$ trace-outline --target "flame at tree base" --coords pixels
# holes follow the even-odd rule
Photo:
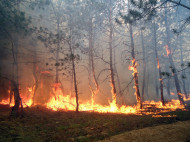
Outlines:
[[[140,114],[138,115],[145,114],[157,114],[163,112],[167,112],[174,111],[178,109],[185,110],[185,106],[181,105],[179,100],[174,100],[174,99],[169,102],[168,102],[163,106],[161,101],[157,102],[153,101],[145,101],[143,104],[143,109],[138,109],[140,108],[136,106],[138,105],[130,106],[122,105],[120,106],[116,104],[116,99],[112,99],[114,100],[108,104],[110,105],[103,105],[97,104],[94,102],[89,101],[84,103],[85,102],[79,102],[79,111],[97,112],[102,113],[109,113],[128,114]],[[71,97],[71,95],[63,95],[61,88],[58,85],[56,88],[52,87],[53,92],[49,101],[45,104],[46,108],[56,111],[60,110],[69,111],[75,111],[76,109],[76,101],[75,97]],[[21,94],[20,94],[22,99],[23,105],[23,107],[28,107],[32,106],[32,93],[33,93],[32,89],[28,88],[28,93],[30,94],[26,95],[24,95],[29,97],[23,97],[25,96]],[[13,100],[10,104],[10,98],[3,100],[0,103],[0,104],[9,105],[10,107],[14,106],[14,102]],[[188,99],[183,99],[186,101],[190,100],[190,96]]]
[[[112,98],[113,102],[109,102],[109,105],[104,105],[96,104],[94,101],[93,103],[90,101],[83,103],[84,102],[79,102],[79,111],[99,112],[100,113],[110,113],[129,114],[154,114],[162,112],[165,112],[174,111],[178,109],[185,110],[185,106],[181,105],[179,100],[174,100],[174,99],[167,103],[163,106],[161,101],[157,102],[153,101],[145,101],[143,104],[143,109],[139,109],[139,108],[137,105],[131,106],[122,105],[120,106],[116,104],[116,99],[113,95]],[[70,95],[63,95],[61,89],[59,88],[53,90],[53,91],[56,95],[51,98],[50,99],[46,105],[46,107],[55,111],[61,110],[70,111],[75,111],[76,107],[76,103],[75,105],[76,100],[75,97],[71,97]],[[190,100],[190,96],[187,100],[185,101]]]
[[[171,101],[167,103],[163,106],[161,102],[162,101],[157,102],[153,101],[147,101],[143,103],[143,108],[141,109],[137,109],[140,108],[135,105],[133,106],[120,105],[122,106],[117,105],[115,101],[111,102],[109,102],[109,105],[105,105],[95,104],[95,103],[92,105],[91,101],[84,103],[79,102],[79,111],[97,112],[102,113],[109,113],[128,114],[155,114],[163,112],[169,112],[174,111],[178,109],[185,110],[185,106],[181,105],[179,100],[171,100]],[[75,111],[76,108],[75,99],[74,97],[70,97],[70,95],[62,96],[64,95],[56,95],[58,96],[54,96],[45,104],[46,108],[56,111],[62,110],[67,111]],[[14,101],[13,101],[9,104],[9,99],[5,99],[0,102],[0,104],[7,105],[10,105],[10,107],[14,106]],[[26,101],[22,98],[23,102],[23,107],[31,107],[32,103],[30,100]],[[186,100],[190,100],[190,96],[189,98]]]

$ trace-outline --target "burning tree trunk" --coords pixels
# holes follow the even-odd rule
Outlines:
[[[110,57],[110,78],[112,90],[112,100],[116,105],[116,90],[114,77],[113,62],[113,50],[112,52],[113,48],[112,50],[113,35],[113,31],[112,16],[112,10],[110,6],[109,13],[109,26],[110,24],[109,29],[110,30],[109,37],[109,43]]]
[[[34,80],[34,84],[32,90],[33,88],[33,96],[32,101],[32,105],[34,105],[34,101],[35,99],[36,93],[38,86],[38,79],[36,74],[36,70],[37,66],[36,63],[34,63],[33,68],[33,74]]]
[[[163,82],[161,70],[160,64],[158,56],[157,45],[157,40],[156,29],[155,20],[153,24],[155,25],[153,25],[154,27],[154,45],[155,55],[157,63],[157,66],[159,73],[160,89],[160,93],[162,105],[166,104],[165,103],[164,101],[163,90]]]
[[[11,81],[12,86],[12,90],[14,94],[14,102],[15,102],[11,112],[11,116],[14,117],[18,117],[20,115],[19,112],[19,108],[21,104],[22,113],[21,114],[23,114],[23,110],[22,101],[20,97],[19,88],[18,72],[18,39],[17,35],[15,35],[14,39],[13,43],[14,41],[14,47],[13,51],[14,59],[14,65],[16,69],[15,72],[16,70],[14,77],[16,77],[12,80]]]
[[[18,84],[17,85],[16,81],[12,80],[7,77],[1,76],[3,79],[9,80],[11,84],[11,88],[13,92],[14,96],[14,106],[12,108],[10,116],[13,117],[18,117],[20,114],[23,115],[23,107],[22,102],[19,91]],[[19,113],[19,109],[21,105],[21,113]]]
[[[13,39],[14,47],[12,48],[14,48],[12,52],[13,52],[14,57],[12,58],[14,58],[15,72],[16,75],[13,76],[16,78],[11,81],[13,85],[14,99],[15,104],[14,105],[11,112],[11,116],[16,117],[20,116],[19,115],[19,108],[21,103],[21,107],[23,111],[22,103],[19,92],[19,86],[18,71],[18,41],[19,43],[18,34],[17,35],[18,31],[17,30],[17,34],[16,32]],[[21,2],[17,1],[16,6],[17,12],[18,12],[20,8],[19,7],[19,3]],[[18,26],[17,24],[16,27]],[[17,28],[15,29],[18,30]]]
[[[95,75],[94,59],[93,48],[93,28],[92,19],[93,18],[89,17],[89,34],[88,32],[89,36],[89,78],[88,76],[89,80],[89,86],[92,93],[92,105],[94,104],[95,96],[98,94],[99,90],[99,85],[97,79]],[[97,90],[93,91],[91,81],[91,74],[92,72],[93,80],[93,81],[96,87],[96,89]]]
[[[6,29],[2,29],[6,32],[10,39],[12,44],[12,50],[13,60],[13,64],[12,68],[13,66],[12,74],[13,76],[11,80],[9,78],[5,77],[2,77],[10,81],[11,85],[10,83],[11,88],[10,93],[10,102],[8,103],[11,103],[13,95],[14,95],[14,105],[11,112],[11,116],[16,117],[20,116],[19,115],[19,108],[21,104],[22,111],[23,113],[23,108],[22,103],[19,92],[19,87],[18,70],[18,34],[16,33],[13,34],[13,37]],[[17,0],[17,12],[19,9],[19,3]],[[16,22],[16,26],[17,28],[17,24]]]
[[[188,94],[186,88],[186,81],[185,83],[186,74],[184,70],[182,70],[182,74],[180,75],[182,75],[183,89],[184,93],[186,98],[188,98]],[[184,63],[183,58],[183,52],[181,40],[183,39],[179,38],[180,44],[179,42],[180,46],[180,50],[181,56],[180,54],[181,58],[181,65],[183,68]]]
[[[138,78],[137,63],[135,56],[134,46],[133,31],[132,26],[133,25],[129,24],[130,35],[131,43],[131,49],[132,61],[132,65],[131,70],[133,70],[134,81],[135,89],[135,93],[137,101],[137,105],[141,108],[142,108],[142,104],[140,94],[139,87]]]
[[[171,53],[171,50],[169,46],[166,46],[166,48],[169,52],[169,56],[168,54],[169,58],[169,60],[171,68],[172,73],[174,77],[174,80],[177,92],[178,98],[180,102],[181,105],[185,105],[184,104],[183,96],[182,95],[180,86],[179,81],[176,70],[173,60]]]
[[[12,81],[13,86],[14,86],[13,90],[14,94],[14,99],[15,103],[13,109],[12,107],[11,116],[13,117],[17,117],[21,114],[19,114],[19,108],[21,104],[22,114],[23,112],[23,108],[22,103],[19,92],[18,86],[15,81]]]
[[[169,60],[171,71],[174,77],[174,80],[177,92],[178,98],[180,102],[181,105],[185,105],[184,104],[183,96],[182,95],[180,86],[179,81],[176,70],[173,60],[173,58],[171,52],[170,38],[169,29],[167,15],[167,11],[165,8],[165,23],[166,29],[167,43],[166,47],[167,55],[169,58]]]
[[[141,40],[142,44],[143,56],[143,76],[142,89],[142,101],[144,101],[144,97],[145,87],[145,83],[146,79],[145,81],[146,73],[146,64],[145,60],[146,56],[145,58],[145,53],[144,40],[143,29],[142,26],[140,32],[141,30]]]
[[[37,74],[37,58],[36,47],[33,48],[35,48],[34,55],[34,59],[33,68],[33,72],[34,84],[32,90],[33,88],[33,96],[32,101],[32,105],[34,105],[34,102],[36,93],[38,86],[38,80],[36,72]]]
[[[14,96],[14,91],[13,93],[14,87],[13,85],[10,81],[10,90],[9,97],[10,95],[9,105],[10,105]],[[14,77],[13,76],[13,78],[14,78]]]

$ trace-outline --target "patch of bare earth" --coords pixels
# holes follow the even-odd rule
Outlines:
[[[181,121],[171,124],[163,125],[152,127],[143,128],[143,129],[134,130],[127,132],[114,136],[111,137],[101,141],[99,142],[190,142],[190,121]]]

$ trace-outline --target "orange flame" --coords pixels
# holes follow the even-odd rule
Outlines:
[[[28,87],[26,88],[27,90],[27,95],[20,94],[20,95],[24,109],[26,107],[30,107],[32,104],[32,99],[33,91],[32,87]],[[14,101],[13,95],[10,103],[10,97],[6,99],[1,100],[0,104],[5,105],[10,105],[8,106],[13,107],[15,102]],[[10,90],[8,90],[8,93],[10,93]]]
[[[39,73],[44,74],[51,74],[51,72],[47,71],[42,71]]]
[[[152,117],[169,117],[167,118],[172,117],[178,117],[175,115],[152,115]]]
[[[157,67],[159,70],[160,67],[160,63],[158,58],[157,60]]]
[[[169,102],[168,102],[163,106],[161,101],[157,102],[153,101],[145,101],[143,104],[143,109],[139,110],[137,106],[136,105],[132,106],[120,105],[122,106],[117,105],[116,102],[116,98],[113,93],[112,96],[113,94],[112,102],[108,101],[109,105],[101,105],[94,102],[93,106],[91,101],[83,102],[79,102],[79,111],[86,111],[104,113],[113,113],[132,114],[157,114],[161,112],[165,112],[174,111],[177,109],[180,109],[185,110],[185,106],[181,105],[179,100],[174,100],[174,99]],[[76,101],[75,97],[71,97],[71,95],[64,95],[60,87],[60,84],[54,84],[52,87],[53,92],[50,99],[49,100],[45,105],[48,109],[51,109],[55,111],[60,110],[71,111],[75,111],[76,107]],[[30,107],[32,104],[32,97],[33,89],[29,87],[27,89],[27,95],[20,94],[23,103],[23,107]],[[14,99],[12,99],[12,101],[9,105],[9,98],[1,101],[0,104],[14,106]],[[152,117],[171,117],[169,116],[160,116],[156,115]],[[156,111],[148,111],[146,110],[151,110],[151,108],[156,109]],[[186,101],[190,100],[190,97],[186,99],[184,98],[185,102]],[[9,89],[8,92],[10,91]],[[170,116],[173,117],[175,116]]]
[[[110,112],[111,113],[115,113],[134,114],[140,114],[141,111],[142,111],[146,114],[148,114],[157,113],[157,112],[153,112],[147,111],[145,110],[151,106],[153,106],[159,110],[161,110],[159,112],[163,112],[174,111],[177,109],[185,109],[183,105],[180,105],[180,104],[179,100],[171,100],[171,102],[166,103],[165,106],[162,106],[162,102],[161,101],[157,102],[153,101],[148,101],[144,102],[144,108],[140,111],[137,106],[125,106],[127,105],[118,106],[116,103],[116,98],[113,94],[111,103],[109,100],[109,105],[103,105],[97,104],[94,102],[93,101],[93,106],[91,101],[83,102],[79,102],[79,111],[90,111],[104,113]],[[76,104],[75,97],[71,97],[70,95],[64,95],[59,87],[55,90],[53,86],[53,92],[54,96],[52,96],[46,105],[47,108],[57,111],[58,110],[62,110],[69,111],[67,110],[75,111],[76,107]],[[190,101],[190,96],[189,99]]]
[[[128,69],[134,72],[133,73],[133,74],[136,73],[138,73],[137,68],[136,68],[138,64],[137,63],[135,59],[135,57],[132,61],[132,66],[129,65]]]
[[[171,95],[175,95],[175,93],[174,92],[170,92]]]
[[[169,48],[167,44],[165,47],[167,54],[168,57],[171,53],[170,49]]]

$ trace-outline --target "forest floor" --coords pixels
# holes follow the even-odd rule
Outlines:
[[[190,122],[189,120],[187,121],[181,121],[171,124],[157,126],[144,128],[142,129],[134,130],[127,132],[114,136],[108,138],[98,142],[190,142]]]
[[[24,109],[24,117],[20,118],[10,118],[10,110],[12,109],[7,106],[0,105],[0,141],[5,142],[19,141],[24,142],[38,142],[43,141],[47,142],[51,141],[60,142],[58,141],[67,142],[77,142],[96,141],[111,137],[108,141],[109,141],[113,138],[111,136],[120,134],[125,132],[129,132],[128,136],[132,133],[138,133],[140,137],[147,137],[146,133],[148,133],[158,128],[158,131],[162,131],[165,133],[166,129],[167,130],[172,132],[169,127],[165,127],[163,124],[169,124],[173,123],[175,127],[175,122],[179,125],[178,130],[175,135],[179,135],[180,127],[181,123],[185,125],[187,120],[189,126],[190,115],[190,111],[184,111],[178,110],[174,112],[165,113],[161,115],[171,115],[175,117],[152,117],[152,115],[134,115],[114,114],[106,113],[80,112],[80,113],[59,111],[55,112],[39,106]],[[156,135],[160,133],[152,133],[152,136],[160,138],[160,137]],[[143,130],[142,128],[145,128],[144,134],[139,133]],[[160,126],[164,126],[162,129],[160,129]],[[187,141],[190,141],[189,136]],[[153,127],[157,125],[159,127]],[[174,130],[174,127],[170,128]],[[132,137],[128,137],[132,140]],[[152,128],[147,128],[151,126]],[[147,129],[151,129],[148,131]]]

